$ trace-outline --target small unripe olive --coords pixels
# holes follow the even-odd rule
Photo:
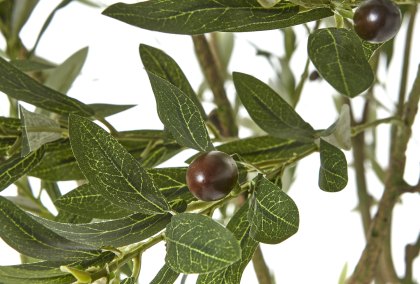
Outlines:
[[[360,5],[356,10],[353,17],[354,25],[355,30],[359,37],[367,41],[375,43],[379,43],[387,41],[394,37],[397,33],[401,25],[401,12],[397,5],[395,5],[391,0],[367,0]]]
[[[228,195],[236,185],[238,178],[238,169],[234,160],[228,154],[218,151],[211,151],[199,155],[188,167],[186,175],[186,179],[188,187],[191,193],[197,198],[204,201],[213,201],[221,199]]]

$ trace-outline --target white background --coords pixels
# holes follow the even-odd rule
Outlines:
[[[101,15],[99,10],[76,3],[72,3],[56,15],[39,46],[37,54],[59,64],[77,50],[89,45],[89,56],[80,76],[68,94],[86,103],[136,104],[135,108],[109,118],[118,130],[141,129],[161,129],[162,125],[157,116],[153,94],[139,58],[138,45],[144,43],[163,49],[178,62],[196,90],[202,78],[193,53],[191,40],[188,36],[172,35],[138,29]],[[279,245],[261,245],[267,262],[278,283],[337,283],[341,269],[347,263],[351,273],[364,246],[364,240],[360,216],[354,209],[357,203],[353,171],[349,170],[349,184],[342,192],[332,194],[321,191],[317,186],[318,178],[319,156],[314,153],[299,164],[296,181],[289,193],[298,206],[300,214],[300,228],[296,235]],[[229,67],[231,71],[238,71],[251,74],[266,82],[274,75],[266,61],[255,56],[255,50],[248,42],[279,55],[283,55],[282,38],[280,31],[235,34],[235,54]],[[419,232],[420,198],[411,194],[402,196],[401,203],[395,207],[393,234],[393,250],[397,271],[401,276],[404,271],[404,246],[415,241]],[[323,81],[307,83],[297,110],[302,117],[318,129],[328,127],[336,118],[337,114],[332,101],[335,91]],[[390,75],[381,71],[379,78],[386,86],[376,90],[382,103],[392,109],[397,97],[401,66],[402,44],[405,40],[403,30],[399,33]],[[54,0],[40,2],[33,15],[21,33],[24,42],[29,48],[33,45],[37,33],[48,14],[60,1]],[[414,137],[409,144],[406,179],[413,184],[418,180],[420,160],[420,148],[419,119],[414,127]],[[164,263],[164,245],[159,245],[144,253],[141,283],[148,283]],[[299,47],[293,59],[296,77],[300,77],[306,58],[306,36],[303,29],[297,29]],[[383,165],[387,164],[388,136],[388,126],[379,126],[380,143],[378,151],[379,162]],[[0,265],[19,264],[19,255],[0,240]],[[420,60],[420,37],[416,35],[413,47],[409,83],[410,89]],[[369,172],[369,189],[376,198],[380,198],[383,188],[375,177]],[[188,150],[163,166],[182,166],[185,159],[194,152]],[[251,264],[244,273],[242,283],[257,283]],[[0,115],[7,115],[8,107],[6,97],[0,94]],[[415,278],[420,281],[420,260],[415,261]],[[14,187],[9,187],[1,195],[15,195]],[[356,107],[363,101],[357,97],[353,102]],[[351,165],[351,152],[346,152],[348,160]],[[205,103],[206,110],[211,110],[211,103]],[[195,283],[192,275],[186,283]],[[420,24],[418,20],[416,34],[420,31]],[[72,188],[73,184],[63,183],[68,188]],[[382,112],[382,117],[387,117],[390,113]],[[246,136],[248,132],[242,131],[241,136]],[[0,38],[0,44],[4,47],[4,41]]]

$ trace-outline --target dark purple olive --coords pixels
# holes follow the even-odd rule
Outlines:
[[[379,43],[387,41],[394,37],[400,29],[402,19],[401,18],[401,12],[397,5],[395,5],[391,0],[367,0],[360,5],[356,10],[353,17],[355,31],[361,39],[374,43]]]
[[[218,151],[212,151],[199,155],[189,166],[186,175],[186,179],[188,187],[191,193],[197,198],[204,201],[213,201],[221,199],[228,195],[236,185],[238,178],[238,170],[235,162],[228,154]]]

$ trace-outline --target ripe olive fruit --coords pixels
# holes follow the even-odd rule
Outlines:
[[[228,195],[234,187],[238,179],[238,169],[236,163],[228,154],[218,151],[209,151],[211,152],[204,153],[198,156],[189,166],[187,170],[186,177],[187,184],[190,191],[197,198],[204,201],[213,201],[221,199]]]
[[[355,30],[359,37],[367,41],[374,43],[378,43],[387,41],[396,35],[401,25],[401,12],[397,5],[395,5],[391,0],[367,0],[360,5],[356,10],[353,17],[354,25]]]

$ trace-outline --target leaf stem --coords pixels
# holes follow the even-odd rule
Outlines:
[[[260,245],[258,245],[256,249],[252,258],[252,260],[254,268],[259,284],[272,284],[271,274],[267,265],[264,258]]]
[[[193,35],[192,38],[196,55],[202,69],[203,74],[213,93],[214,97],[214,101],[218,108],[217,113],[221,123],[220,128],[221,126],[220,133],[226,137],[235,137],[238,135],[238,131],[233,110],[227,96],[224,86],[224,81],[219,69],[215,55],[212,51],[205,35]]]
[[[401,119],[397,118],[399,117],[391,116],[393,117],[389,117],[362,124],[359,124],[353,127],[352,128],[351,132],[352,137],[354,137],[358,135],[362,132],[369,128],[374,127],[375,127],[381,124],[392,123],[402,123]]]

